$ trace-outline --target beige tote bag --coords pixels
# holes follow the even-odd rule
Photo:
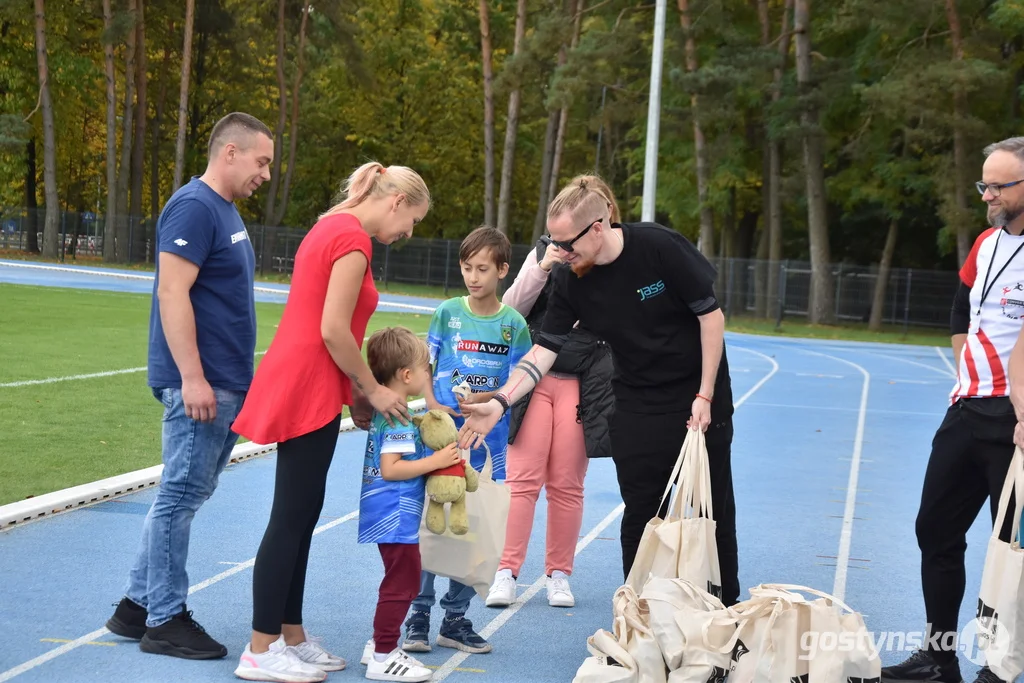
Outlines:
[[[464,535],[455,535],[448,529],[441,535],[435,534],[427,529],[425,524],[426,504],[419,537],[422,570],[452,579],[468,586],[472,586],[481,598],[485,598],[496,573],[505,544],[506,527],[510,504],[510,491],[506,485],[493,481],[491,456],[488,448],[484,467],[479,476],[479,488],[474,492],[467,492],[466,497],[469,531]],[[468,461],[471,453],[467,450],[461,450],[462,457]]]
[[[649,521],[644,530],[633,565],[626,581],[637,593],[642,593],[644,585],[650,577],[685,579],[718,598],[722,596],[720,570],[717,548],[711,491],[710,472],[704,432],[699,430],[687,430],[687,434],[659,505],[659,510],[675,485],[676,489],[665,520],[656,516]]]

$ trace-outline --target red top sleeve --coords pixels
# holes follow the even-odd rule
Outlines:
[[[992,227],[982,232],[976,239],[969,254],[960,270],[960,278],[964,284],[972,288],[977,277],[977,258],[980,247],[984,240],[1000,228]]]

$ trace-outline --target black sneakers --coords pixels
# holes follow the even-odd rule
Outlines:
[[[900,683],[914,681],[935,681],[941,683],[963,683],[958,661],[955,656],[949,661],[945,663],[939,663],[929,651],[917,650],[908,659],[901,663],[890,667],[883,667],[881,671],[881,682],[886,683]]]
[[[130,639],[139,640],[145,635],[147,628],[146,624],[147,610],[124,596],[120,602],[116,604],[116,609],[113,615],[106,623],[106,628],[113,634]]]
[[[147,629],[140,642],[140,649],[147,653],[160,654],[195,660],[224,658],[227,654],[227,649],[207,634],[204,628],[192,618],[192,611],[184,610],[163,625]]]

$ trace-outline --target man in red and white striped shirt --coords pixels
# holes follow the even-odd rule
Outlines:
[[[951,309],[952,344],[957,365],[957,382],[950,395],[950,406],[934,438],[924,481],[916,528],[921,557],[922,584],[928,627],[926,644],[903,663],[882,669],[882,680],[923,680],[961,683],[957,653],[958,617],[966,586],[965,569],[966,534],[988,499],[994,523],[997,504],[1014,450],[1014,431],[1019,420],[1010,399],[1011,385],[1024,396],[1024,357],[1013,366],[1022,376],[1016,383],[1009,378],[1011,353],[1021,334],[1024,307],[1024,137],[1016,137],[986,147],[982,178],[976,185],[988,207],[987,216],[991,228],[979,234],[960,272],[960,284]],[[987,666],[978,674],[978,683],[997,683],[1000,679]],[[1000,536],[1008,541],[1011,520],[1007,518]]]

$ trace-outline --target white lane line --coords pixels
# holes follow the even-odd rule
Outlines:
[[[67,643],[0,674],[0,683],[4,683],[19,675],[27,672],[110,633],[106,628],[101,628]],[[255,557],[245,562],[240,563],[189,588],[188,595],[192,595],[253,566],[255,562]],[[358,517],[358,509],[332,521],[315,528],[314,535],[321,533]]]
[[[855,349],[851,349],[840,347],[825,347],[829,350],[844,352],[854,352],[891,360],[898,363],[912,365],[924,368],[937,373],[945,377],[956,377],[955,372],[950,373],[943,369],[928,364],[884,354],[876,351]]]
[[[954,377],[958,376],[957,375],[957,371],[952,362],[948,359],[943,350],[937,346],[933,348],[946,365]]]
[[[492,637],[494,633],[508,622],[511,618],[517,612],[545,586],[547,578],[543,573],[531,586],[508,607],[491,620],[478,634],[485,639]],[[578,556],[589,544],[623,512],[625,504],[619,504],[578,543],[575,550],[574,556]],[[431,680],[436,681],[441,681],[445,679],[461,664],[469,657],[470,653],[460,651],[452,656],[439,667]]]
[[[4,383],[0,383],[0,388],[12,388],[35,385],[39,385],[70,381],[90,379],[142,372],[146,371],[148,367],[142,367],[128,368],[116,370],[59,377],[55,377],[33,380],[27,380]],[[258,351],[254,356],[259,356],[264,355],[267,351]],[[416,333],[420,337],[425,337],[427,333]],[[364,342],[369,339],[369,336],[365,336]]]
[[[483,638],[488,639],[502,626],[546,585],[546,577],[543,573],[525,592],[487,624],[479,633]],[[614,509],[577,544],[574,556],[579,554],[586,547],[609,525],[624,511],[624,503]],[[779,364],[772,358],[762,353],[742,347],[734,346],[730,348],[746,351],[759,356],[772,363],[772,370],[760,380],[738,400],[734,402],[734,408],[740,407],[779,370]],[[442,666],[438,668],[431,681],[441,681],[445,679],[470,656],[468,652],[458,652],[449,658]]]
[[[731,348],[747,352],[758,356],[768,361],[772,366],[772,370],[760,380],[738,400],[734,402],[734,409],[739,407],[744,403],[772,377],[779,371],[779,364],[772,357],[760,352],[745,347],[737,346],[732,346]]]
[[[27,386],[48,384],[69,381],[89,379],[142,372],[148,369],[145,367],[136,367],[117,370],[58,377],[51,377],[43,379],[29,380],[1,383],[0,388],[11,388]]]
[[[22,268],[85,275],[147,281],[155,281],[155,275],[116,272],[75,268],[28,263],[0,262],[0,267]],[[387,301],[381,301],[381,305],[421,312],[432,313],[436,307],[409,304]],[[275,287],[254,285],[254,292],[287,296],[290,291],[290,287],[286,285]]]
[[[844,600],[856,503],[856,495],[860,469],[871,374],[861,366],[845,359],[810,351],[801,352],[825,357],[845,364],[855,368],[862,374],[863,378],[860,406],[853,451],[848,478],[846,499],[836,563],[836,570],[832,595],[839,600]]]
[[[826,374],[818,373],[814,373],[798,372],[794,375],[805,377],[827,378],[836,379],[843,379],[845,375]]]

